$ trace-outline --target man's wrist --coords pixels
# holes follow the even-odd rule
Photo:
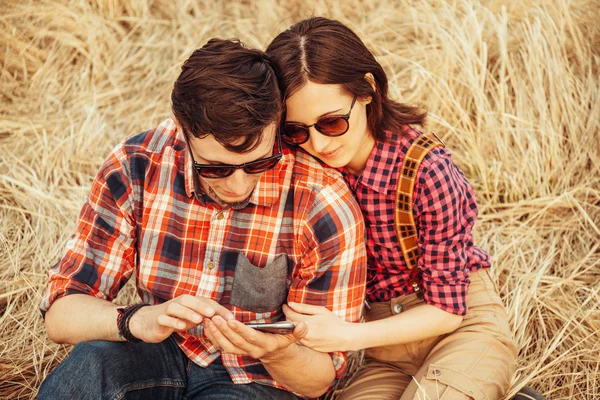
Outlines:
[[[279,349],[273,352],[266,354],[259,359],[262,363],[269,364],[275,364],[283,360],[290,359],[297,350],[298,343],[294,342],[288,346]]]
[[[129,330],[134,336],[143,340],[143,334],[145,331],[143,320],[144,322],[144,314],[149,311],[149,307],[144,307],[133,314],[129,322]]]
[[[132,319],[139,313],[140,309],[149,305],[141,303],[139,304],[132,305],[125,307],[117,308],[118,313],[117,322],[117,336],[120,341],[123,337],[127,341],[133,343],[138,343],[143,341],[137,333],[142,331],[135,328],[131,330],[132,324]]]
[[[107,326],[107,330],[105,338],[113,341],[115,337],[117,341],[122,342],[126,340],[122,335],[118,327],[118,320],[120,314],[118,310],[121,306],[118,306],[111,303],[110,306],[113,306],[114,315],[109,320],[111,321],[110,326]],[[117,321],[116,325],[112,320],[113,321]]]

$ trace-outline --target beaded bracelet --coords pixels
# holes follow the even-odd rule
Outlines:
[[[140,339],[135,337],[131,332],[129,328],[129,323],[132,316],[136,311],[145,306],[149,306],[146,304],[140,303],[121,308],[117,308],[118,313],[117,322],[117,337],[121,340],[125,340],[131,343],[138,343],[142,341]]]

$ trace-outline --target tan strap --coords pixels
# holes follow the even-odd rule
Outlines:
[[[397,235],[407,267],[412,270],[417,271],[418,259],[420,252],[418,246],[418,241],[417,230],[413,214],[413,193],[418,171],[422,161],[429,152],[436,147],[445,147],[444,143],[433,133],[427,133],[419,136],[413,141],[404,158],[398,180],[396,195],[396,199],[394,220]],[[417,288],[413,281],[413,286]]]

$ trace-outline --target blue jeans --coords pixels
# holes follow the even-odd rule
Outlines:
[[[229,374],[221,362],[220,358],[205,368],[190,361],[171,338],[157,344],[100,341],[86,342],[76,345],[71,353],[43,382],[38,393],[38,399],[76,399],[81,400],[116,399],[226,399],[299,399],[291,393],[272,387],[255,383],[243,384],[234,384]]]

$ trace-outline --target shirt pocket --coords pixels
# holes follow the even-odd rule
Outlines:
[[[284,254],[277,258],[271,263],[262,268],[253,265],[244,254],[240,253],[238,256],[234,276],[234,280],[231,291],[230,304],[241,309],[253,312],[269,312],[279,309],[286,299],[287,295],[287,258]]]

